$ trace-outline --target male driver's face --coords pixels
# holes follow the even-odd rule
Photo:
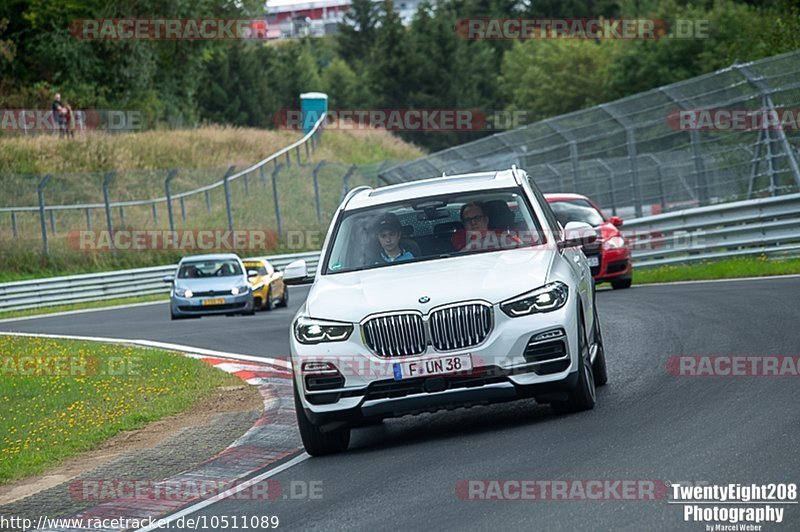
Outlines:
[[[488,229],[488,218],[479,206],[475,205],[470,205],[463,211],[462,222],[466,230],[477,231],[484,231]]]

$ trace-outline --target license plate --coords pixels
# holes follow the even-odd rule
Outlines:
[[[224,298],[213,298],[211,299],[203,299],[201,304],[203,306],[222,305],[226,302]]]
[[[589,256],[588,258],[587,256],[588,264],[591,267],[595,267],[599,266],[599,257],[597,256]]]
[[[471,354],[457,355],[445,356],[409,362],[404,362],[394,363],[393,369],[394,373],[394,379],[399,380],[411,378],[463,372],[469,372],[472,368]]]

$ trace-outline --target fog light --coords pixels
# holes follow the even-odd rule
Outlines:
[[[532,341],[537,342],[549,340],[562,337],[564,333],[563,329],[556,329],[537,334]]]

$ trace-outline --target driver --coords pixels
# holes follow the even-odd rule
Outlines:
[[[482,202],[470,202],[462,206],[460,216],[464,230],[454,234],[452,242],[455,248],[462,252],[475,251],[509,249],[514,248],[522,244],[521,240],[515,235],[500,231],[489,229],[490,219]]]
[[[403,249],[400,245],[400,241],[402,233],[402,227],[397,216],[391,213],[387,213],[379,218],[375,225],[375,231],[377,239],[381,247],[380,259],[376,262],[395,262],[413,259],[414,255],[410,251]]]

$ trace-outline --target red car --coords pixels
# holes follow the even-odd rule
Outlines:
[[[593,277],[596,282],[610,282],[614,289],[629,288],[632,283],[632,276],[633,270],[631,258],[631,250],[628,243],[621,233],[619,229],[623,224],[623,220],[617,216],[606,217],[599,207],[586,197],[578,194],[544,194],[562,227],[571,221],[585,222],[595,227],[598,233],[598,240],[593,244],[584,246],[583,250],[589,261]]]

